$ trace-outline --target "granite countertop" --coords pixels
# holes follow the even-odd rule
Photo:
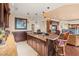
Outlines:
[[[48,39],[53,40],[59,37],[57,36],[59,35],[57,35],[53,33],[48,35],[41,34],[37,34],[30,32],[26,32],[28,33],[26,34],[39,39],[46,42],[47,40]]]

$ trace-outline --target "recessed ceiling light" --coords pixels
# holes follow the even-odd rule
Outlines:
[[[45,15],[44,18],[46,18]]]
[[[50,7],[47,7],[47,9],[50,9]]]
[[[15,9],[16,10],[18,10],[17,6]]]
[[[29,15],[29,13],[26,14]]]
[[[36,12],[35,15],[38,15]]]
[[[41,13],[46,13],[44,11]]]

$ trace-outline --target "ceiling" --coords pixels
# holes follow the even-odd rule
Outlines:
[[[55,18],[61,20],[77,20],[75,19],[79,20],[79,4],[71,4],[67,5],[64,5],[59,8],[57,8],[46,13],[43,15],[49,18]]]
[[[43,12],[47,12],[51,10],[53,10],[66,4],[60,3],[14,3],[13,6],[14,4],[13,8],[14,7],[13,11],[15,15],[16,16],[20,15],[18,16],[24,16],[30,18],[32,20],[44,20],[43,13]]]

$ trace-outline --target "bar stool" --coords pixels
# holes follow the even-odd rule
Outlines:
[[[57,49],[57,55],[61,56],[65,56],[66,55],[65,50],[66,45],[67,41],[68,40],[64,40],[60,39],[58,40]]]
[[[66,45],[68,40],[67,39],[69,35],[69,33],[65,33],[64,35],[63,33],[63,37],[61,33],[60,36],[62,36],[62,38],[58,38],[57,40],[56,47],[57,55],[61,56],[65,56],[67,54],[65,53],[66,49],[65,51]],[[62,53],[61,54],[61,52],[62,52]]]

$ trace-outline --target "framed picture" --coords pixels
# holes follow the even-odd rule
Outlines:
[[[15,18],[15,29],[27,29],[27,19],[19,18]]]

